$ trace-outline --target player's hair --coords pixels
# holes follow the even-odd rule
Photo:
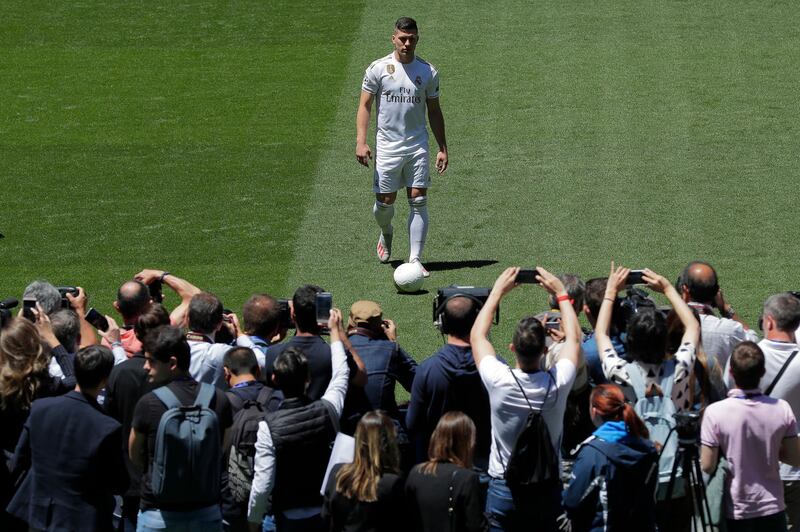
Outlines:
[[[294,319],[297,329],[302,332],[313,333],[317,333],[319,329],[316,317],[316,295],[324,290],[320,287],[315,285],[303,285],[296,290],[293,297],[293,307]]]
[[[244,305],[243,310],[244,331],[249,335],[256,335],[268,341],[273,334],[277,331],[280,318],[280,308],[277,300],[273,297],[267,294],[255,294],[250,297]]]
[[[226,352],[223,358],[223,366],[227,368],[235,376],[249,375],[256,376],[258,372],[258,363],[253,350],[247,347],[236,347]]]
[[[408,33],[417,33],[418,29],[416,21],[412,18],[408,17],[400,17],[395,23],[394,27],[396,31],[402,31]]]

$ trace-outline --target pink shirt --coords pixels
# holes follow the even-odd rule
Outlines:
[[[133,329],[121,329],[121,340],[122,346],[126,352],[128,358],[141,351],[142,351],[142,345],[136,336]],[[102,345],[111,348],[110,344],[104,337],[101,343]]]
[[[797,437],[796,419],[787,401],[762,395],[758,390],[744,390],[732,389],[725,400],[709,405],[706,409],[702,423],[701,436],[702,445],[718,449],[728,460],[731,472],[728,484],[731,498],[727,506],[727,517],[738,520],[773,515],[785,509],[783,487],[779,472],[779,452],[783,439]]]

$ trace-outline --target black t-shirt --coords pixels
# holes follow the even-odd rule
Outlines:
[[[332,377],[331,353],[329,345],[319,336],[294,336],[287,342],[268,347],[266,354],[266,370],[267,382],[271,382],[274,363],[280,353],[290,347],[295,347],[301,349],[307,358],[309,368],[310,382],[306,394],[312,400],[321,399]]]
[[[377,502],[362,502],[345,496],[336,490],[336,477],[343,464],[339,464],[332,468],[326,487],[322,515],[329,525],[329,530],[336,532],[398,532],[402,530],[407,530],[404,514],[404,486],[403,479],[394,473],[384,473],[378,481],[377,490]]]
[[[153,392],[147,392],[136,405],[133,417],[132,427],[137,433],[146,437],[146,444],[148,460],[147,470],[142,477],[140,492],[142,510],[157,508],[164,510],[174,510],[185,511],[203,508],[220,501],[199,501],[197,505],[174,508],[159,506],[154,499],[150,485],[150,474],[154,457],[156,433],[162,416],[167,410],[166,406],[157,398]],[[220,433],[220,438],[224,438],[224,433],[232,424],[232,413],[229,401],[222,390],[215,388],[215,394],[210,404],[210,408],[215,411],[219,419]],[[199,383],[191,379],[182,379],[171,382],[168,386],[182,404],[189,406],[193,404],[199,392],[200,387]],[[198,482],[202,482],[203,478],[197,478]],[[224,463],[219,466],[224,470]]]
[[[153,388],[148,382],[148,375],[144,367],[144,355],[140,352],[114,367],[109,377],[106,389],[105,408],[108,413],[122,424],[123,430],[122,446],[126,465],[128,469],[130,480],[129,488],[125,495],[133,497],[138,496],[141,474],[135,466],[130,462],[128,450],[129,435],[135,407],[141,397]]]

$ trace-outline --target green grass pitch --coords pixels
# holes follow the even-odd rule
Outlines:
[[[116,287],[143,267],[164,268],[217,294],[236,311],[257,290],[288,297],[299,284],[312,281],[333,292],[335,303],[345,309],[358,298],[376,299],[399,324],[400,343],[421,360],[442,343],[431,324],[430,307],[435,288],[453,283],[489,286],[505,265],[544,266],[555,272],[575,272],[586,278],[606,274],[610,258],[633,267],[650,267],[673,279],[688,260],[704,257],[717,267],[723,289],[743,316],[754,324],[764,297],[783,289],[799,289],[797,200],[800,63],[800,10],[794,2],[601,1],[597,2],[402,2],[402,6],[369,0],[342,2],[117,2],[90,0],[78,3],[7,0],[0,5],[0,207],[0,297],[18,296],[32,278],[86,286],[94,306],[109,314]],[[358,166],[354,158],[355,112],[364,67],[389,51],[392,22],[402,14],[416,17],[420,26],[419,55],[439,67],[451,162],[447,175],[435,178],[430,197],[431,226],[425,259],[436,267],[423,295],[397,295],[391,283],[391,267],[378,264],[373,251],[378,232],[371,215],[371,172]],[[517,317],[545,309],[545,294],[536,287],[523,287],[507,298],[495,341],[506,344]],[[407,258],[407,240],[404,229],[397,232],[394,258]],[[407,206],[400,201],[396,222],[403,229]]]

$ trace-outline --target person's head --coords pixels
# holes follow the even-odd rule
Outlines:
[[[49,354],[43,347],[39,333],[35,325],[27,319],[12,316],[0,333],[0,405],[7,405],[12,403],[25,407],[29,406],[32,401],[41,382],[39,377],[47,372],[49,361]]]
[[[762,328],[766,336],[770,336],[776,332],[794,335],[800,324],[800,300],[791,293],[785,292],[770,296],[764,303],[762,315]]]
[[[738,389],[749,390],[758,388],[761,379],[765,373],[765,358],[763,352],[757,344],[749,341],[745,341],[738,344],[731,355],[730,360],[730,373]]]
[[[260,374],[260,370],[257,359],[253,350],[247,347],[236,347],[227,351],[223,358],[223,364],[225,380],[231,386],[236,384],[245,380],[254,380],[258,378]]]
[[[280,308],[277,300],[273,297],[267,294],[254,294],[244,304],[242,315],[244,324],[244,332],[248,335],[260,337],[268,341],[278,332],[280,321]]]
[[[148,287],[142,282],[138,280],[133,280],[125,282],[118,290],[117,298],[113,305],[122,317],[125,324],[132,324],[145,310],[152,302]]]
[[[148,381],[158,386],[167,384],[175,378],[188,372],[190,361],[190,349],[183,333],[179,328],[170,326],[159,326],[149,332],[143,340],[143,348],[145,356],[145,369],[148,373]]]
[[[138,317],[134,326],[134,333],[137,339],[142,342],[149,331],[160,326],[170,325],[170,317],[165,307],[159,303],[152,303]]]
[[[381,334],[383,331],[383,317],[382,310],[379,304],[373,301],[364,300],[354,302],[351,307],[348,322],[348,329],[363,328],[371,331],[376,334]]]
[[[293,297],[291,315],[299,332],[315,334],[319,332],[316,315],[316,298],[317,294],[324,291],[321,287],[314,285],[303,285],[296,290]]]
[[[295,397],[300,397],[305,395],[307,385],[310,381],[309,367],[307,358],[301,349],[294,347],[289,347],[279,354],[273,364],[273,374],[272,378],[275,386],[283,392],[284,396],[288,398]]]
[[[627,325],[626,352],[632,360],[636,360],[648,363],[661,363],[666,353],[667,341],[667,328],[665,316],[658,310],[651,308],[641,308],[630,317]]]
[[[680,349],[684,333],[685,333],[685,327],[679,316],[675,310],[671,308],[666,317],[667,341],[665,353],[673,355]],[[697,322],[700,323],[699,313],[697,309],[691,308],[693,314]],[[698,353],[700,350],[700,346],[698,343]]]
[[[472,462],[476,440],[476,427],[471,418],[462,412],[458,411],[451,411],[445,413],[440,419],[431,437],[428,448],[428,462],[421,467],[424,473],[434,474],[438,463],[443,462],[449,462],[468,469],[472,467]]]
[[[56,287],[46,281],[40,280],[36,280],[29,284],[25,289],[23,295],[23,299],[36,299],[48,316],[62,307],[62,298],[60,293]]]
[[[377,486],[381,476],[385,473],[399,473],[399,452],[397,444],[395,426],[391,418],[381,411],[366,412],[359,421],[355,433],[355,449],[353,462],[342,467],[336,476],[336,490],[344,496],[364,502],[377,502]]]
[[[586,285],[582,279],[578,276],[573,274],[561,274],[558,277],[563,283],[573,307],[578,315],[582,311],[586,289]],[[550,295],[548,301],[550,308],[557,309],[559,305],[554,295]]]
[[[70,353],[75,353],[78,348],[78,344],[80,340],[80,321],[76,312],[70,309],[62,309],[53,312],[50,316],[53,331],[60,344]]]
[[[189,304],[188,313],[188,322],[190,330],[207,335],[212,335],[220,328],[223,322],[223,306],[221,302],[214,294],[207,292],[200,292],[192,297]]]
[[[414,59],[415,49],[419,39],[417,24],[415,20],[409,17],[401,17],[395,22],[394,29],[392,36],[392,41],[397,55],[401,62],[406,62]]]
[[[593,326],[595,323],[604,299],[607,282],[607,277],[589,279],[586,283],[584,295],[584,312]]]
[[[105,387],[109,375],[114,366],[114,356],[110,349],[104,346],[98,345],[92,345],[81,349],[75,354],[74,365],[75,378],[82,392],[95,394]]]
[[[690,263],[683,269],[676,283],[676,288],[685,300],[704,304],[713,305],[716,296],[719,288],[716,271],[708,262],[698,260]]]
[[[634,409],[625,399],[623,392],[616,384],[603,384],[595,387],[590,396],[590,415],[595,426],[599,426],[606,422],[613,421],[624,421],[629,433],[643,439],[649,438],[649,432],[646,426],[636,413]]]
[[[481,305],[473,298],[465,296],[455,296],[446,301],[444,308],[444,320],[442,328],[442,333],[449,335],[467,342],[469,342],[470,332],[480,310]]]
[[[512,340],[511,349],[515,354],[519,367],[525,371],[532,371],[538,369],[541,357],[546,351],[546,333],[544,324],[537,317],[529,316],[521,319],[518,323],[513,335]]]

